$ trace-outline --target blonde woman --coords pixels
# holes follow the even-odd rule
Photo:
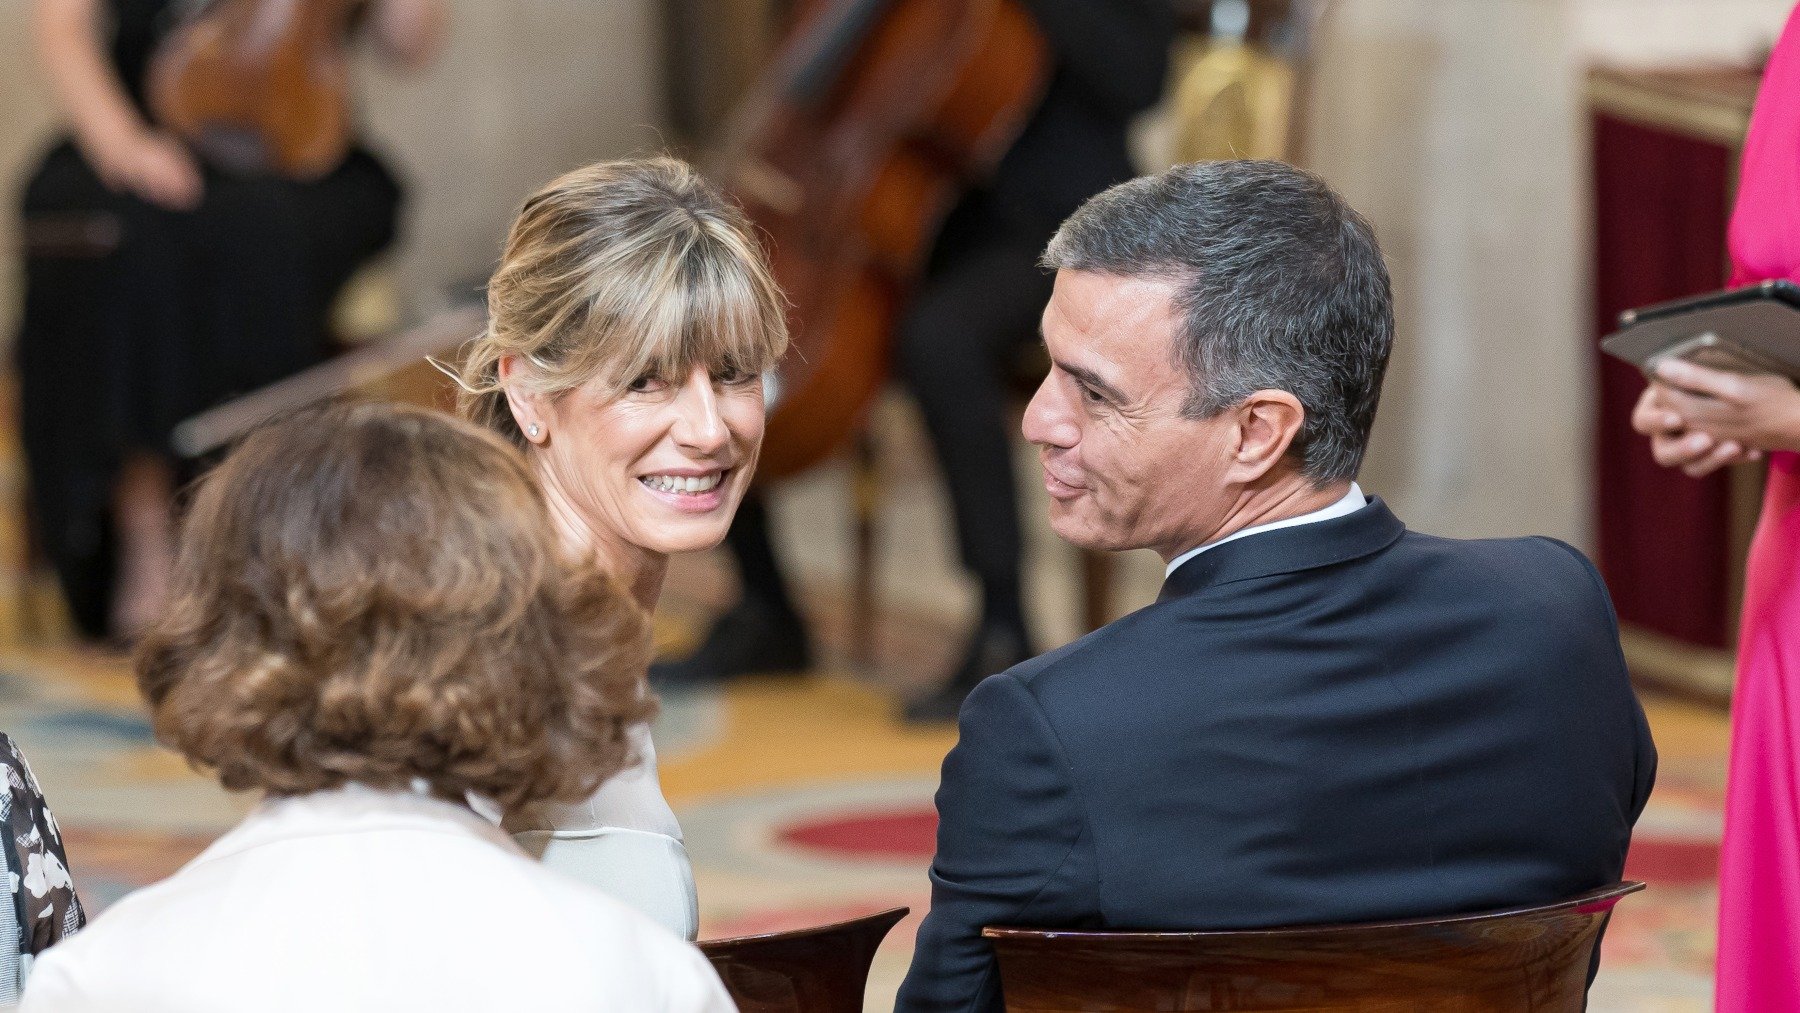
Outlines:
[[[743,214],[680,161],[658,158],[596,164],[556,179],[524,204],[488,289],[490,329],[467,350],[459,381],[464,416],[500,433],[526,452],[568,553],[596,556],[647,612],[655,609],[671,554],[707,549],[720,543],[751,480],[764,433],[762,374],[782,355],[787,343],[783,300]],[[641,723],[631,730],[639,762],[580,805],[541,808],[508,825],[548,864],[622,898],[690,939],[697,933],[697,904],[679,826],[660,790],[649,728]]]

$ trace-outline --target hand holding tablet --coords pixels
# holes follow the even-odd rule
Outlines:
[[[1654,379],[1657,366],[1667,359],[1689,362],[1718,371],[1749,375],[1774,374],[1791,380],[1800,379],[1800,287],[1785,279],[1632,310],[1621,315],[1621,329],[1603,340],[1601,350],[1634,364]]]
[[[1651,381],[1632,414],[1633,428],[1650,438],[1651,452],[1658,463],[1698,478],[1724,467],[1758,459],[1766,451],[1800,449],[1800,389],[1793,381],[1800,376],[1800,288],[1787,281],[1776,281],[1627,312],[1621,316],[1622,329],[1602,342],[1602,349],[1639,367]]]

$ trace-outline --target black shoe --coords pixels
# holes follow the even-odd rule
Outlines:
[[[935,693],[908,703],[903,710],[903,719],[910,723],[936,723],[956,720],[965,699],[977,684],[988,676],[1001,672],[1032,657],[1032,651],[1023,632],[1015,628],[982,626],[973,634],[963,659]]]
[[[805,628],[797,613],[754,599],[745,599],[718,617],[699,647],[684,659],[653,664],[650,669],[651,684],[664,688],[706,685],[749,674],[798,674],[812,667],[811,653]]]

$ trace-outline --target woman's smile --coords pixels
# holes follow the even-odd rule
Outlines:
[[[728,503],[724,481],[735,471],[729,468],[716,468],[709,470],[686,469],[639,476],[638,481],[650,495],[679,511],[689,513],[709,513]]]

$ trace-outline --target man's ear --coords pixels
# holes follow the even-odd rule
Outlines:
[[[515,423],[531,443],[542,443],[548,435],[550,419],[547,414],[548,400],[540,393],[526,389],[524,385],[516,382],[521,365],[519,355],[505,354],[496,362],[496,375],[504,391]]]
[[[1256,391],[1233,410],[1237,416],[1237,444],[1229,477],[1232,482],[1249,485],[1260,480],[1285,457],[1304,424],[1306,411],[1294,394],[1278,389]]]

